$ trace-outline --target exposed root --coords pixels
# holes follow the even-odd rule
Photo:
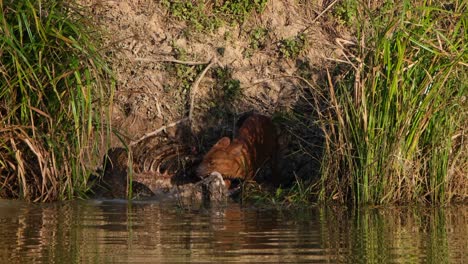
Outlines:
[[[326,8],[311,21],[309,26],[306,27],[302,32],[302,33],[306,33],[312,27],[315,22],[327,12],[339,1],[337,0],[335,0],[326,7],[328,8]]]
[[[147,58],[136,58],[132,59],[135,61],[146,62],[167,62],[180,64],[192,66],[201,65],[205,65],[210,63],[210,61],[205,62],[191,61],[185,61],[174,59],[165,59]]]
[[[131,147],[146,139],[157,135],[168,128],[173,127],[183,122],[187,121],[187,118],[184,118],[180,120],[161,127],[158,129],[154,131],[147,133],[140,138],[136,140],[130,142],[129,145]]]
[[[190,124],[191,128],[194,128],[192,127],[193,121],[193,117],[194,101],[197,90],[198,92],[198,87],[201,81],[207,72],[214,64],[218,63],[218,61],[216,57],[215,57],[213,58],[212,58],[210,63],[207,66],[201,73],[193,84],[191,88],[190,97],[190,102],[189,117],[188,117]]]

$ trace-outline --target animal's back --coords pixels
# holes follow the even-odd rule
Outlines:
[[[232,142],[226,137],[219,140],[208,152],[197,170],[198,177],[204,177],[215,171],[221,173],[225,179],[252,179],[259,168],[272,157],[276,157],[276,133],[275,128],[270,118],[259,114],[252,114],[245,118],[244,121],[238,131],[237,135]]]
[[[244,141],[252,163],[252,169],[247,177],[249,178],[253,177],[256,170],[262,166],[268,159],[272,158],[277,150],[277,138],[275,128],[270,118],[266,116],[258,114],[251,114],[244,122],[240,128],[238,134],[238,139]]]

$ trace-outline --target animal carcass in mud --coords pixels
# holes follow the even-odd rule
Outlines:
[[[189,203],[198,202],[223,202],[231,195],[238,192],[234,189],[230,189],[232,179],[249,180],[254,179],[259,169],[269,161],[272,166],[272,174],[265,180],[272,185],[277,185],[279,181],[276,174],[277,150],[277,139],[276,130],[270,118],[256,113],[243,116],[238,122],[240,126],[236,136],[232,141],[226,137],[221,138],[208,152],[200,163],[199,155],[193,152],[191,148],[174,142],[156,146],[141,145],[134,148],[131,154],[122,148],[114,148],[109,150],[104,159],[104,167],[103,176],[94,189],[96,196],[106,198],[134,198],[175,199]]]
[[[154,199],[167,201],[172,200],[185,204],[190,205],[203,202],[221,202],[225,201],[227,197],[227,193],[224,188],[220,188],[224,183],[221,176],[214,176],[203,181],[196,177],[194,170],[195,166],[199,161],[190,148],[174,143],[169,143],[154,151],[132,152],[137,156],[132,156],[123,148],[113,148],[108,151],[104,158],[103,165],[104,166],[103,177],[98,180],[96,178],[92,193],[94,198],[117,198],[124,199],[129,197],[133,199]],[[151,160],[144,156],[151,156]]]
[[[222,138],[209,150],[196,170],[197,175],[202,178],[206,177],[215,173],[221,174],[229,187],[231,179],[253,180],[257,172],[266,162],[270,162],[272,169],[272,173],[268,180],[272,184],[278,184],[276,164],[277,162],[277,136],[275,127],[270,118],[263,115],[253,113],[245,117],[238,131],[237,135],[232,141],[227,137]]]

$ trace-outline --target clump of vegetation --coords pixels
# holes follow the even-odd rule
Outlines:
[[[160,2],[169,12],[170,14],[178,19],[186,21],[197,31],[212,31],[219,27],[222,22],[218,17],[214,16],[210,16],[205,8],[203,2],[198,1],[194,2],[190,1],[176,1],[164,0]]]
[[[312,78],[312,73],[316,70],[312,68],[308,59],[297,59],[296,62],[297,71],[296,74],[301,77],[307,80],[313,79]]]
[[[271,187],[266,187],[254,182],[245,182],[242,186],[241,199],[243,203],[250,203],[266,205],[267,204],[280,207],[294,207],[309,206],[315,196],[313,192],[314,190],[313,186],[296,177],[296,181],[290,187],[284,188],[280,186],[271,191]]]
[[[299,34],[291,38],[284,39],[280,42],[279,47],[279,51],[281,56],[285,58],[295,58],[300,55],[301,52],[305,49],[306,43],[306,38],[304,34]]]
[[[244,55],[248,58],[249,57],[251,57],[254,52],[260,49],[260,50],[265,48],[267,42],[268,32],[268,28],[259,27],[254,29],[250,32],[250,39],[249,48],[247,49],[246,50]]]
[[[235,118],[233,114],[232,106],[242,97],[243,91],[239,80],[232,78],[232,68],[226,67],[216,67],[212,69],[211,75],[215,82],[215,86],[210,95],[210,99],[203,102],[203,107],[207,109],[208,115],[209,116],[216,120],[220,120],[232,118]]]
[[[256,12],[261,13],[264,9],[267,3],[267,0],[256,0],[252,1],[242,0],[206,1],[196,0],[191,1],[175,0],[164,0],[160,3],[167,9],[170,14],[178,19],[185,21],[197,31],[207,31],[211,32],[220,27],[225,22],[230,23],[234,22],[243,23],[247,17],[249,17],[251,13]]]
[[[191,86],[196,79],[198,75],[203,69],[203,65],[192,65],[176,63],[168,63],[167,68],[168,72],[175,76],[175,82],[172,87],[166,85],[165,89],[168,93],[172,88],[176,88],[180,92],[185,95],[189,93]],[[174,54],[175,58],[179,60],[184,61],[188,60],[187,51],[184,49],[174,44],[173,46]]]
[[[404,1],[386,8],[377,10],[367,6],[358,6],[356,10],[359,36],[357,51],[347,56],[355,62],[342,79],[328,85],[328,107],[321,114],[321,126],[325,136],[325,147],[322,168],[320,199],[363,204],[376,204],[417,202],[446,203],[455,198],[466,199],[468,156],[466,144],[467,104],[467,65],[468,57],[466,35],[467,15],[465,2],[457,1],[449,6],[438,3],[422,1]]]
[[[264,48],[265,46],[266,38],[268,34],[268,30],[266,28],[258,27],[260,28],[255,28],[250,34],[250,48],[255,50]]]
[[[332,14],[334,18],[338,23],[342,24],[351,25],[352,21],[356,19],[357,14],[356,14],[358,2],[354,1],[344,0],[346,1],[341,1],[337,3],[335,7],[333,9]]]
[[[232,21],[235,20],[241,23],[254,11],[259,13],[263,12],[263,11],[268,1],[269,0],[226,0],[224,1],[216,1],[217,5],[215,3],[215,13],[223,16],[228,18],[228,21]]]
[[[240,98],[242,94],[242,89],[240,85],[240,81],[232,78],[232,68],[226,67],[219,67],[214,70],[214,77],[216,78],[218,90],[222,92],[225,102],[232,102]]]
[[[90,171],[87,166],[93,162],[99,162],[98,152],[100,147],[106,143],[102,136],[109,132],[107,127],[103,125],[109,118],[106,108],[112,97],[112,88],[109,69],[98,52],[94,43],[89,37],[91,30],[85,23],[87,19],[60,0],[43,1],[35,0],[14,1],[8,0],[0,2],[0,167],[0,197],[9,198],[22,198],[33,201],[48,201],[73,197],[85,191]]]

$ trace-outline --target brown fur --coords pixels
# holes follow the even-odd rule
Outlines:
[[[249,180],[253,179],[257,171],[266,161],[270,160],[272,165],[272,169],[276,170],[275,165],[276,161],[277,141],[276,130],[270,118],[259,114],[253,114],[244,120],[242,125],[239,129],[238,134],[232,141],[227,137],[221,138],[208,152],[204,157],[202,162],[197,169],[197,176],[204,177],[215,171],[220,172],[225,179],[240,179]]]

